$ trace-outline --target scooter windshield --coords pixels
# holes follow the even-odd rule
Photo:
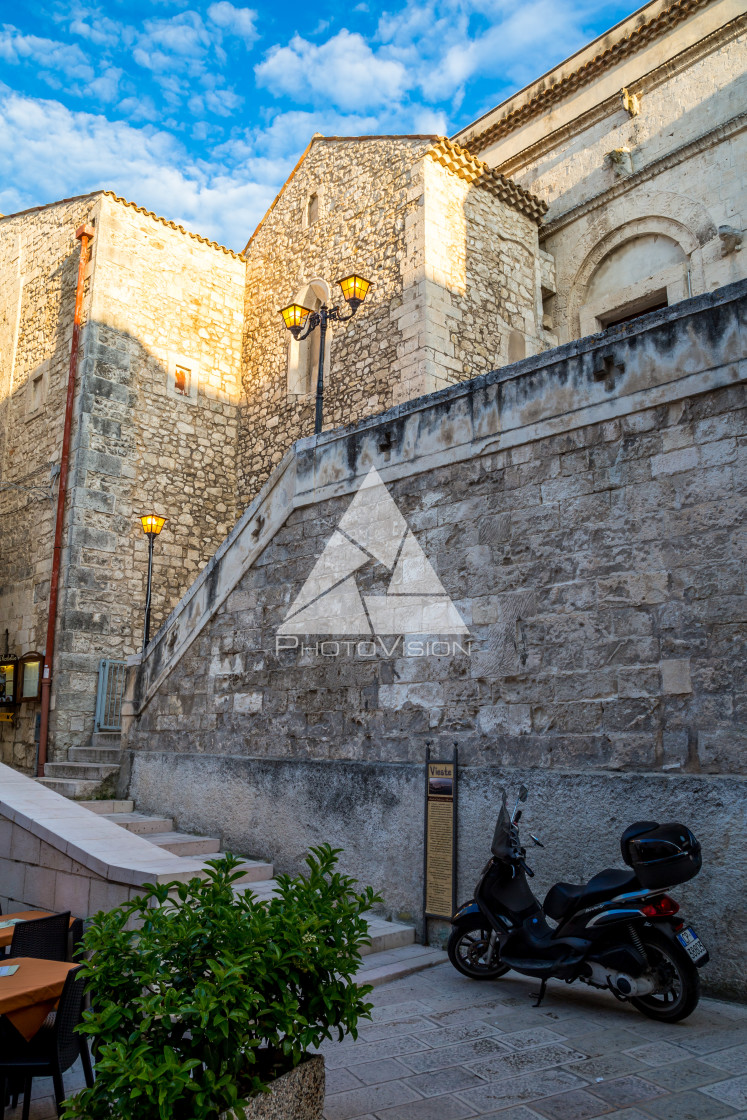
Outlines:
[[[507,810],[506,797],[504,794],[500,813],[496,825],[493,839],[491,847],[492,854],[498,859],[505,859],[509,856],[511,848],[510,839],[511,820]]]

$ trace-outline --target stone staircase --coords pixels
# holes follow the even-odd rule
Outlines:
[[[371,944],[362,950],[363,962],[358,974],[359,982],[376,986],[443,963],[447,955],[439,950],[416,944],[414,927],[374,916],[368,921]],[[188,857],[190,867],[196,863],[204,865],[221,850],[221,841],[217,838],[184,833],[175,830],[173,818],[137,812],[131,800],[82,799],[79,792],[75,799],[92,812],[102,815],[115,824],[176,855]],[[268,900],[277,892],[273,865],[264,861],[244,858],[237,869],[243,874],[234,886],[234,893],[238,894],[250,890],[261,900]],[[76,795],[66,792],[72,785],[59,788],[51,783],[73,783],[78,792],[81,783],[95,780],[84,776],[56,775],[42,780],[44,784],[69,797]],[[78,765],[107,765],[103,762],[86,764],[74,760],[70,763],[50,765],[68,767]],[[93,746],[89,748],[70,748],[74,751],[106,749]]]
[[[63,762],[48,762],[45,767],[45,777],[37,779],[43,785],[72,800],[83,800],[93,798],[110,798],[114,794],[121,761],[120,733],[94,733],[88,746],[68,747],[68,759]]]

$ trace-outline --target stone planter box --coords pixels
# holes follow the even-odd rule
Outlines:
[[[324,1059],[322,1055],[313,1055],[272,1083],[270,1092],[254,1098],[247,1104],[222,1115],[221,1120],[322,1120],[325,1091],[325,1074]]]

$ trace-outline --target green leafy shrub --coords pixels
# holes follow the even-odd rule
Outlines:
[[[273,1077],[298,1064],[306,1051],[335,1036],[357,1035],[357,1020],[370,1014],[369,987],[358,988],[354,979],[368,935],[364,913],[380,900],[370,887],[356,894],[356,881],[335,871],[339,851],[325,845],[311,850],[304,877],[277,876],[278,896],[263,903],[249,893],[233,896],[237,860],[230,855],[210,862],[207,879],[151,887],[127,905],[96,915],[85,936],[87,986],[93,1004],[80,1029],[92,1037],[96,1056],[96,1085],[66,1103],[65,1119],[204,1120],[265,1089]]]

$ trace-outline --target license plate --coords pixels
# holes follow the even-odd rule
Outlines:
[[[682,932],[677,934],[677,939],[693,961],[696,962],[706,955],[708,951],[693,929],[689,927]]]

